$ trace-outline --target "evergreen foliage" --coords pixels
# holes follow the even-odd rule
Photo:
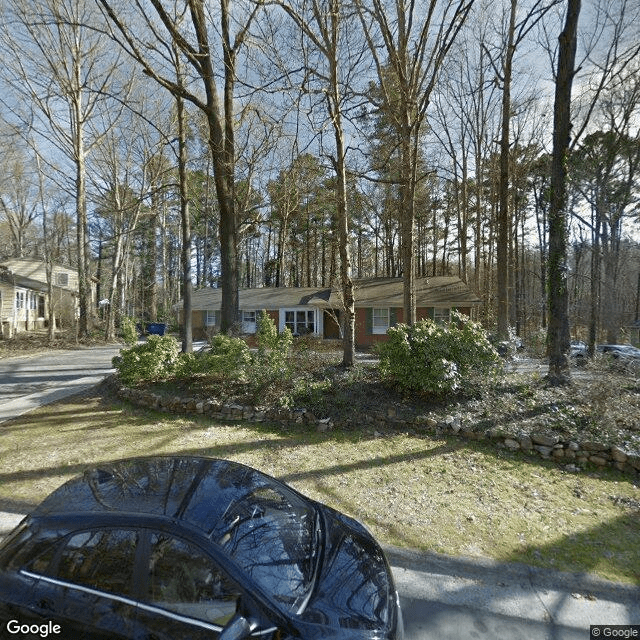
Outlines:
[[[179,359],[179,344],[173,336],[166,336],[150,335],[146,342],[134,346],[128,349],[122,350],[120,355],[113,358],[113,365],[117,370],[121,381],[125,384],[136,384],[142,381],[157,381],[171,376],[177,370]]]
[[[123,317],[121,320],[121,324],[120,328],[122,337],[125,344],[132,346],[136,344],[138,339],[138,335],[135,322],[132,318],[128,317]]]
[[[400,324],[387,330],[388,340],[379,345],[380,364],[379,369],[382,377],[396,385],[403,391],[423,395],[442,396],[454,392],[471,383],[476,374],[488,375],[499,368],[500,359],[482,327],[461,314],[453,312],[449,324],[439,324],[429,319],[420,321],[413,325]]]

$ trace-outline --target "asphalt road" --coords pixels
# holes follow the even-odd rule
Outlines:
[[[27,356],[0,359],[0,423],[16,417],[43,405],[80,392],[98,383],[113,371],[111,359],[119,353],[120,345],[102,347],[88,348],[75,350],[55,351]]]
[[[388,549],[387,554],[392,567],[404,615],[406,640],[462,640],[466,639],[519,640],[590,640],[590,625],[637,625],[640,638],[640,587],[608,582],[587,574],[573,574],[540,569],[517,563],[502,563],[480,558],[459,558],[430,553],[419,553],[406,550]]]

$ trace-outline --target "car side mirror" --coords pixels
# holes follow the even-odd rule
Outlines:
[[[238,614],[236,614],[225,626],[219,636],[219,640],[243,640],[249,637],[251,633],[252,626],[246,618]]]

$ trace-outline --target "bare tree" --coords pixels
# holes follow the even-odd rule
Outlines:
[[[80,313],[78,331],[80,337],[86,336],[89,328],[88,321],[91,312],[90,257],[87,216],[86,165],[88,152],[117,116],[118,110],[112,103],[107,110],[104,98],[118,82],[117,90],[125,98],[126,90],[119,77],[117,61],[101,34],[95,30],[95,21],[89,6],[81,0],[6,0],[4,9],[10,17],[2,35],[4,45],[10,54],[5,59],[4,73],[14,92],[22,97],[20,107],[13,101],[4,101],[13,116],[34,128],[42,138],[47,139],[53,150],[47,156],[48,166],[62,172],[66,181],[62,185],[75,199]],[[60,154],[71,163],[71,172],[59,165],[56,154]],[[88,131],[95,122],[96,129]]]
[[[167,139],[157,133],[156,127],[166,122],[159,112],[167,104],[150,106],[145,99],[134,104],[138,112],[129,109],[121,119],[118,127],[113,128],[96,147],[92,167],[93,187],[96,202],[95,221],[101,220],[101,240],[110,248],[110,267],[106,278],[107,282],[104,313],[105,340],[114,339],[116,325],[122,314],[126,313],[125,300],[126,295],[125,272],[131,258],[133,240],[143,213],[148,210],[148,198],[153,202],[154,191],[161,181],[158,174],[166,170],[165,164],[158,159]],[[154,264],[153,278],[157,277]]]
[[[544,16],[560,0],[535,0],[527,9],[523,17],[518,16],[518,0],[509,0],[509,8],[505,39],[497,54],[489,51],[485,44],[485,49],[492,63],[496,76],[496,81],[502,87],[502,105],[501,114],[499,204],[497,223],[496,264],[497,278],[497,332],[499,339],[504,340],[508,338],[510,308],[509,301],[509,284],[510,278],[509,265],[510,229],[512,225],[509,207],[509,163],[511,139],[512,95],[511,97],[514,59],[517,48]]]
[[[349,220],[347,190],[347,171],[346,164],[347,148],[343,123],[346,93],[349,79],[353,79],[355,69],[361,59],[360,53],[350,48],[349,33],[353,33],[353,20],[349,20],[347,8],[342,0],[329,0],[328,4],[314,0],[296,3],[284,2],[278,3],[293,20],[305,39],[310,42],[315,52],[320,54],[320,62],[312,63],[316,56],[305,54],[306,61],[305,68],[307,90],[325,96],[325,107],[333,133],[334,150],[331,158],[336,177],[335,200],[335,221],[340,259],[340,278],[344,316],[342,320],[343,332],[343,366],[352,367],[355,359],[355,297],[352,273],[352,261],[349,240]]]
[[[579,95],[573,100],[569,137],[569,151],[576,149],[591,125],[593,117],[600,107],[602,97],[613,87],[623,85],[625,77],[640,53],[640,44],[637,37],[637,25],[640,18],[640,4],[635,0],[595,0],[590,6],[589,26],[577,35],[571,80],[579,87]],[[589,332],[589,351],[593,355],[597,336],[597,320],[599,308],[600,234],[596,211],[596,219],[592,225],[591,299],[590,303],[591,313]],[[550,378],[561,382],[569,378],[566,353],[562,356],[557,349],[569,349],[569,342],[563,338],[565,318],[561,317],[548,326],[548,349],[554,353],[550,358]],[[551,45],[552,39],[546,32],[546,46],[552,65],[557,66],[556,89],[560,78],[560,57],[564,43],[564,64],[569,54],[568,43],[561,36],[559,49]],[[564,315],[564,303],[553,289],[562,286],[562,282],[554,282],[549,269],[549,293],[550,315],[554,309]],[[555,259],[559,264],[553,277],[557,277],[557,269],[566,268],[566,244],[557,237],[559,227],[553,232],[556,236]],[[568,0],[567,11],[574,10],[576,22],[581,3]],[[552,251],[550,233],[549,260]],[[566,228],[566,220],[561,220],[562,226]],[[574,61],[579,53],[579,62]]]
[[[23,257],[30,253],[28,235],[34,231],[34,222],[39,210],[39,196],[37,183],[33,174],[29,171],[27,158],[22,150],[14,146],[5,148],[3,155],[4,159],[3,165],[4,169],[0,182],[0,209],[4,214],[11,233],[12,255],[16,257]],[[33,250],[33,242],[31,248]]]
[[[253,22],[262,4],[259,0],[243,15],[233,16],[230,0],[220,0],[217,16],[209,14],[209,5],[202,0],[187,0],[183,2],[166,2],[156,0],[121,3],[110,0],[95,0],[102,6],[105,16],[113,28],[110,36],[142,67],[144,72],[175,96],[190,102],[203,112],[207,121],[217,197],[220,211],[219,234],[221,258],[222,305],[221,312],[221,329],[227,332],[238,322],[238,259],[237,220],[235,204],[235,130],[234,91],[237,78],[237,60]],[[175,77],[174,50],[182,55],[200,83],[201,92],[191,83],[182,83]],[[223,77],[223,95],[220,101],[217,83],[218,74]],[[216,24],[220,27],[219,37],[212,41],[211,30]],[[232,16],[239,27],[234,35],[231,30]],[[219,57],[214,54],[216,41],[220,47]]]
[[[187,128],[184,98],[176,93],[175,97],[177,118],[178,140],[178,165],[182,246],[181,262],[182,266],[183,321],[182,336],[182,352],[191,353],[193,346],[192,315],[192,288],[191,255],[192,244],[191,239],[191,220],[189,206],[187,179]],[[176,80],[179,87],[184,86],[184,78],[176,45],[174,41],[174,58],[176,66]]]
[[[581,0],[567,0],[567,10],[564,28],[559,38],[559,50],[554,109],[553,146],[551,165],[551,185],[549,209],[549,254],[548,261],[549,283],[548,289],[549,305],[548,345],[549,349],[549,381],[554,385],[566,384],[570,379],[568,356],[570,337],[568,310],[567,237],[567,221],[568,217],[566,188],[567,172],[567,160],[570,144],[571,120],[571,93],[575,70],[578,22],[581,6]]]
[[[418,172],[421,134],[434,87],[443,63],[475,0],[459,0],[452,2],[430,0],[425,5],[400,1],[386,3],[381,0],[356,0],[356,5],[375,65],[383,98],[381,106],[392,120],[398,136],[400,149],[400,170],[401,210],[399,214],[401,225],[401,246],[404,298],[404,321],[413,324],[416,318],[415,289],[415,197],[417,184],[422,178]]]

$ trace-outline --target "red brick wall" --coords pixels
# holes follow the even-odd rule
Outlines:
[[[367,308],[356,308],[356,334],[355,338],[357,346],[368,348],[379,342],[387,341],[386,334],[368,334],[366,330],[366,318]],[[429,317],[428,307],[417,307],[416,312],[417,320],[422,320]],[[404,316],[402,308],[396,308],[397,323],[402,323]],[[458,308],[457,310],[466,315],[470,316],[471,311],[470,308]]]

